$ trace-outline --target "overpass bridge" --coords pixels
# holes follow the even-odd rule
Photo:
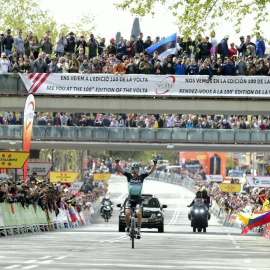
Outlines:
[[[53,112],[57,111],[64,112],[86,112],[123,113],[145,113],[152,114],[160,113],[175,114],[179,113],[196,114],[225,114],[248,115],[269,115],[269,98],[267,94],[263,96],[261,95],[255,98],[251,95],[241,95],[240,97],[231,95],[227,96],[217,97],[187,95],[177,96],[164,96],[160,95],[154,96],[133,96],[113,94],[109,95],[100,94],[96,95],[86,94],[88,95],[72,94],[61,95],[53,94],[35,94],[36,104],[37,110],[43,112]],[[13,74],[0,74],[0,106],[1,110],[23,111],[25,98],[28,94],[24,84],[18,74]],[[253,88],[259,87],[266,90],[265,92],[269,91],[267,84],[254,84],[255,79],[252,79],[253,84]],[[263,77],[256,77],[259,83]],[[233,87],[230,81],[229,86]],[[77,81],[72,83],[76,85]],[[239,88],[237,84],[235,89]],[[188,76],[189,78],[196,76]]]
[[[90,150],[141,151],[145,151],[149,150],[156,151],[202,151],[237,152],[270,152],[270,130],[238,130],[200,129],[162,128],[158,129],[150,128],[126,128],[122,127],[112,128],[99,127],[39,126],[33,126],[31,149],[67,149]],[[0,149],[6,150],[10,148],[15,149],[22,149],[22,126],[1,125],[0,128]]]

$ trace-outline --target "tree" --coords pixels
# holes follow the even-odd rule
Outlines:
[[[56,37],[57,33],[57,23],[49,13],[48,11],[42,10],[38,3],[30,0],[1,0],[1,16],[0,20],[1,26],[5,29],[9,28],[13,31],[13,35],[16,36],[18,29],[22,29],[25,36],[28,31],[31,31],[39,37],[43,37],[43,36],[47,30],[50,30],[52,39]]]
[[[166,0],[123,0],[123,3],[115,5],[119,8],[124,9],[129,9],[131,13],[141,16],[145,16],[147,14],[155,14],[155,8],[162,8],[166,7],[176,19],[176,23],[179,27],[181,34],[191,34],[208,31],[218,25],[227,21],[233,22],[236,32],[239,33],[240,29],[241,21],[246,17],[254,20],[254,32],[259,31],[262,22],[268,21],[268,16],[267,7],[270,2],[270,0],[257,0],[253,1],[249,0],[239,0],[235,1],[221,0],[180,0],[172,1],[173,3],[168,5]]]
[[[135,18],[133,24],[131,34],[132,35],[136,36],[135,37],[136,39],[141,31],[140,27],[139,18]]]

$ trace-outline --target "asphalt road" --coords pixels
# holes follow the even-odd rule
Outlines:
[[[260,236],[251,235],[241,236],[239,230],[232,228],[223,228],[214,217],[210,220],[207,233],[193,233],[187,215],[189,209],[185,206],[190,203],[194,196],[192,192],[182,187],[150,180],[146,180],[144,186],[144,193],[153,193],[158,196],[162,204],[167,204],[164,233],[157,233],[157,230],[142,230],[142,239],[135,241],[135,249],[131,250],[131,244],[125,233],[118,233],[118,209],[114,207],[114,214],[109,223],[105,223],[101,218],[96,219],[91,225],[67,230],[11,237],[0,237],[0,269],[68,269],[72,270],[79,269],[159,269],[180,269],[197,270],[201,269],[228,270],[249,270],[262,269],[269,270],[270,241]],[[110,181],[110,192],[112,200],[115,204],[122,202],[125,198],[127,189],[125,178],[113,177]]]

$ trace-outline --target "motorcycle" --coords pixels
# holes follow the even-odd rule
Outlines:
[[[189,214],[188,215],[189,220],[191,220],[191,227],[193,227],[193,232],[196,232],[196,230],[199,232],[206,232],[206,228],[208,227],[208,220],[209,220],[211,216],[206,205],[204,204],[203,199],[201,202],[200,200],[196,202],[195,203],[192,207]]]
[[[109,222],[108,221],[111,217],[112,213],[112,209],[110,201],[105,201],[102,206],[101,209],[101,215],[104,219],[105,222]]]

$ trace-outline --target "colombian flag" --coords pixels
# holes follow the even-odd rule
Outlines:
[[[265,212],[267,213],[259,214],[255,214],[251,215],[248,213],[241,213],[238,215],[239,219],[243,222],[243,224],[245,227],[242,231],[241,235],[244,235],[254,228],[260,226],[261,226],[270,222],[270,212]]]
[[[77,218],[74,210],[72,206],[71,205],[70,203],[68,206],[68,209],[70,216],[72,222],[76,222],[77,220]]]

